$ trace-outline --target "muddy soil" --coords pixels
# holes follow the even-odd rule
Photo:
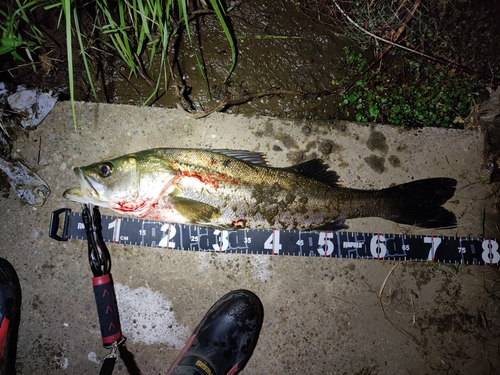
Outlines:
[[[290,2],[278,2],[253,1],[242,3],[231,12],[230,21],[236,40],[238,53],[236,68],[229,78],[225,80],[231,65],[231,49],[215,16],[203,16],[192,22],[193,38],[199,41],[201,48],[195,48],[204,64],[208,81],[204,82],[197,69],[193,50],[186,37],[181,38],[177,64],[173,67],[175,79],[162,86],[158,95],[153,101],[153,106],[175,107],[180,100],[175,86],[182,86],[187,100],[183,104],[186,109],[203,111],[223,101],[240,98],[246,95],[271,90],[283,90],[288,94],[266,96],[242,105],[229,108],[228,113],[256,114],[298,118],[329,118],[337,116],[338,96],[330,94],[339,90],[338,84],[348,73],[342,48],[351,42],[331,28],[313,23],[300,10],[297,4]],[[64,30],[57,27],[57,11],[39,20],[41,29],[49,36],[47,45],[40,48],[40,61],[35,72],[28,66],[16,68],[5,63],[3,67],[3,78],[18,83],[45,89],[64,88],[64,98],[68,97]],[[152,81],[144,79],[141,75],[128,79],[127,72],[118,59],[108,54],[99,54],[97,50],[91,50],[90,56],[94,65],[94,78],[99,98],[101,102],[140,105],[144,103],[152,91]],[[81,58],[75,52],[75,92],[77,100],[95,101],[90,92]],[[155,73],[148,72],[149,77],[154,79]]]
[[[226,108],[227,113],[255,115],[267,115],[286,118],[326,120],[345,118],[346,114],[339,109],[340,96],[357,73],[349,64],[343,50],[345,46],[361,52],[359,45],[346,37],[355,37],[349,24],[335,9],[332,2],[300,1],[242,1],[229,12],[229,25],[236,38],[237,62],[233,73],[226,79],[232,63],[230,47],[215,15],[203,15],[194,19],[190,25],[195,47],[190,45],[185,32],[171,44],[169,57],[172,68],[168,81],[161,83],[158,94],[147,104],[171,108],[179,104],[186,110],[196,112],[206,111],[224,102],[241,101],[236,105]],[[468,2],[440,7],[431,1],[422,3],[412,21],[418,27],[419,18],[431,6],[442,14],[431,20],[436,28],[436,38],[443,38],[430,46],[431,54],[442,56],[482,73],[493,74],[492,83],[500,68],[497,49],[493,48],[490,40],[500,26],[494,20],[500,12],[500,8],[484,1],[473,5]],[[66,51],[66,38],[63,27],[59,27],[59,13],[57,9],[51,12],[41,11],[33,13],[33,21],[47,36],[47,43],[37,50],[39,55],[35,72],[30,65],[13,62],[4,55],[0,61],[0,79],[37,88],[62,91],[62,98],[68,98]],[[160,59],[155,59],[151,65],[145,63],[143,73],[131,77],[121,61],[101,45],[93,43],[88,45],[87,51],[99,101],[108,103],[142,105],[152,93]],[[76,101],[96,101],[91,92],[78,47],[75,43],[74,49]],[[425,62],[421,57],[408,53],[397,59],[388,55],[375,67],[382,75],[385,70],[390,70],[390,74],[404,76],[404,59]],[[363,49],[368,61],[386,45],[377,42],[369,46],[365,41]],[[93,31],[91,21],[82,10],[82,28],[88,35]],[[195,52],[201,60],[207,80],[203,80],[197,68]],[[483,34],[478,38],[471,25],[477,25]],[[485,93],[478,93],[476,100],[482,100],[489,96]],[[419,32],[406,28],[410,38]],[[450,66],[450,75],[462,74]],[[254,97],[268,91],[276,94]],[[141,58],[147,62],[148,56],[146,51]],[[363,40],[374,41],[365,35]],[[366,15],[367,20],[377,15]]]

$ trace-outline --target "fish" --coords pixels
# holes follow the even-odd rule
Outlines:
[[[268,166],[264,154],[259,152],[236,150],[216,150],[185,148],[156,148],[133,153],[81,167],[73,168],[80,186],[66,190],[63,196],[71,201],[108,208],[122,215],[144,219],[222,229],[238,229],[313,230],[322,229],[335,230],[346,228],[344,220],[363,217],[379,217],[399,223],[426,228],[454,228],[457,223],[455,215],[442,206],[455,194],[457,181],[452,178],[441,177],[418,180],[377,190],[366,190],[349,188],[339,185],[339,175],[320,159],[314,159],[284,168]]]

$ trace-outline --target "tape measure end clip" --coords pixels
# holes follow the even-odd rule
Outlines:
[[[49,237],[50,237],[58,241],[67,241],[69,236],[69,221],[71,212],[71,208],[62,208],[52,212],[50,222]],[[64,217],[63,221],[60,220],[60,216],[64,213]],[[60,228],[62,232],[60,236],[58,233]],[[60,227],[61,221],[63,224],[61,229]]]

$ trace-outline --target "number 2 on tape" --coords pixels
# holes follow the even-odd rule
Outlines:
[[[170,224],[163,224],[160,230],[160,231],[164,233],[164,235],[160,241],[158,247],[173,248],[177,247],[176,246],[175,242],[171,241],[170,240],[175,237],[177,231],[175,226]]]

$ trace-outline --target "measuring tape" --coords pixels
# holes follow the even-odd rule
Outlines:
[[[498,264],[500,260],[499,245],[497,239],[484,239],[465,237],[455,237],[345,232],[320,231],[276,230],[221,230],[181,224],[166,223],[155,221],[131,218],[125,218],[101,215],[102,237],[105,242],[178,250],[226,253],[257,254],[359,259],[432,261],[473,265]],[[50,237],[60,241],[71,239],[87,240],[81,213],[65,208],[52,212],[50,226]]]

